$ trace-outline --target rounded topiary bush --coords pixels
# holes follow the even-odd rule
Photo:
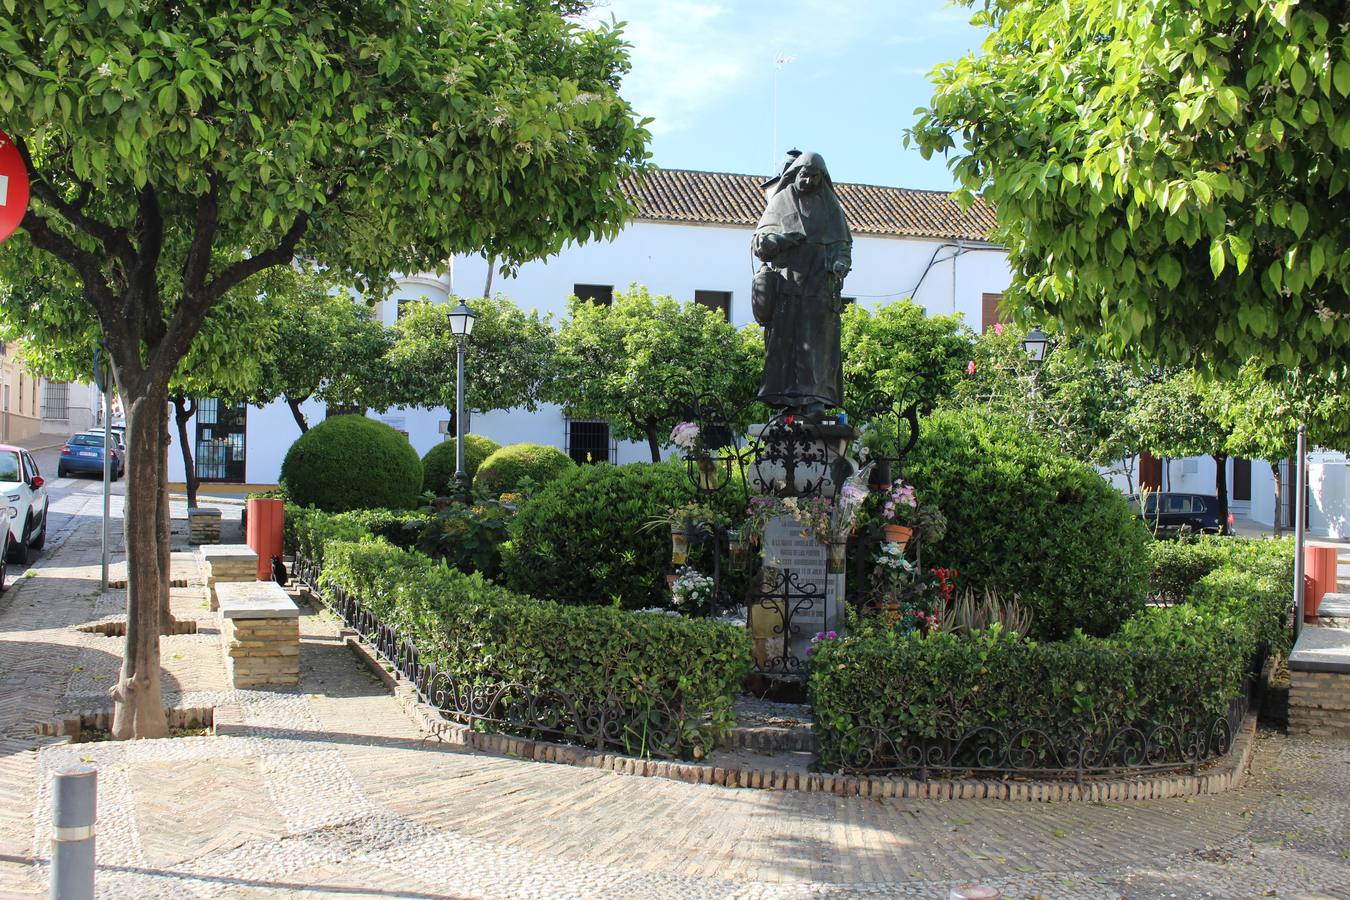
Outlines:
[[[646,527],[653,518],[692,499],[694,491],[681,465],[640,463],[618,466],[603,464],[576,467],[549,484],[524,505],[511,524],[511,541],[504,560],[505,577],[510,588],[539,597],[580,604],[616,604],[632,610],[666,604],[667,592],[663,573],[671,558],[670,528]]]
[[[576,463],[566,454],[555,447],[531,443],[519,443],[502,447],[489,455],[479,467],[475,478],[476,486],[494,496],[517,490],[527,476],[538,487],[552,481],[569,470],[576,468]]]
[[[422,464],[405,436],[386,424],[360,415],[342,415],[330,418],[311,428],[290,447],[282,464],[281,475],[289,496],[295,503],[333,512],[362,508],[408,509],[417,505],[422,483]]]
[[[1049,641],[1070,635],[1076,627],[1091,635],[1106,636],[1144,605],[1150,562],[1147,532],[1122,495],[1089,466],[1061,454],[1027,431],[1025,423],[991,415],[977,409],[938,412],[924,420],[921,438],[904,463],[904,478],[916,486],[921,502],[938,505],[949,523],[943,540],[923,546],[925,564],[956,567],[964,583],[1016,597],[1033,610],[1032,636]]]
[[[434,493],[438,496],[449,496],[454,486],[456,443],[453,437],[433,446],[422,459],[423,475],[422,490]],[[464,438],[465,470],[471,482],[484,460],[501,447],[498,443],[481,435],[466,434]]]

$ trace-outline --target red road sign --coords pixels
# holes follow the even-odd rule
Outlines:
[[[29,183],[26,167],[15,145],[4,132],[0,130],[0,242],[4,241],[17,229],[25,214],[29,199]]]

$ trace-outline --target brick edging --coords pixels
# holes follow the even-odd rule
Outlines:
[[[969,799],[1046,802],[1160,799],[1222,793],[1239,785],[1248,770],[1253,749],[1257,718],[1254,711],[1246,714],[1228,754],[1207,771],[1194,775],[1170,775],[1081,783],[979,779],[921,781],[897,777],[834,775],[776,768],[746,768],[637,758],[574,746],[473,730],[463,725],[445,720],[438,711],[421,699],[409,681],[388,669],[384,660],[352,630],[342,626],[343,641],[390,689],[402,707],[424,730],[449,743],[478,750],[514,756],[521,759],[603,769],[616,773],[730,787],[818,792],[851,796],[948,800]]]

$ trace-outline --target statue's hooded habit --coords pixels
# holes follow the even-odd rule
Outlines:
[[[779,176],[766,183],[766,207],[752,239],[753,253],[767,265],[756,276],[752,299],[756,320],[766,328],[765,371],[759,397],[769,405],[817,416],[842,403],[843,387],[840,341],[841,284],[851,267],[851,235],[823,159],[818,154],[807,152],[796,155]]]

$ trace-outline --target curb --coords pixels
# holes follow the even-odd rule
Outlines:
[[[1192,775],[1174,774],[1078,784],[1055,781],[1002,781],[990,779],[938,780],[923,781],[889,776],[832,775],[779,768],[748,768],[637,758],[576,746],[479,731],[444,719],[438,710],[423,701],[411,685],[352,629],[340,624],[340,636],[351,651],[379,677],[414,721],[430,735],[453,745],[535,761],[602,769],[620,774],[739,788],[800,791],[862,797],[943,800],[985,800],[1047,802],[1092,802],[1159,799],[1217,794],[1239,787],[1249,769],[1257,723],[1256,711],[1248,711],[1227,754],[1208,771]],[[328,609],[308,588],[301,590],[313,607]]]

